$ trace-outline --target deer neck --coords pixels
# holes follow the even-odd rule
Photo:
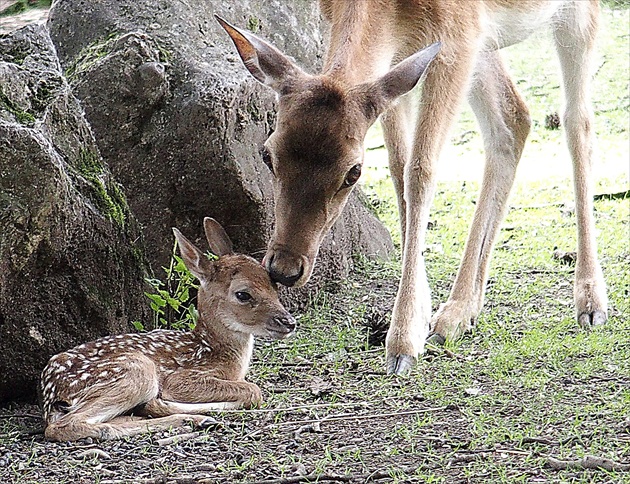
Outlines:
[[[199,301],[198,309],[199,317],[193,333],[200,341],[202,345],[208,347],[215,357],[220,357],[229,372],[234,374],[234,379],[244,379],[252,355],[254,339],[252,335],[235,330],[229,326],[229,323],[223,320],[218,309],[218,301],[211,297],[204,301]]]
[[[327,54],[323,74],[337,80],[350,87],[365,82],[374,80],[385,74],[389,70],[395,51],[393,41],[393,27],[395,19],[393,10],[390,15],[383,15],[383,10],[391,10],[393,2],[386,2],[382,4],[378,2],[356,1],[343,1],[339,2],[330,2],[330,8],[326,13],[331,25],[330,45]]]

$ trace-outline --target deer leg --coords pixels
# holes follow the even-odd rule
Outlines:
[[[401,246],[404,246],[406,227],[406,204],[404,196],[404,168],[410,158],[410,134],[412,130],[413,117],[411,111],[413,104],[412,95],[405,95],[400,99],[396,105],[391,108],[382,116],[381,120],[385,144],[387,148],[390,172],[397,199],[400,220],[401,238]]]
[[[404,196],[406,212],[406,225],[403,250],[402,273],[392,316],[392,321],[386,337],[386,367],[389,374],[405,374],[415,362],[417,355],[423,351],[426,337],[428,333],[431,311],[431,297],[422,253],[430,206],[435,190],[435,163],[466,90],[475,52],[464,49],[456,54],[447,53],[457,58],[446,64],[438,57],[432,64],[422,89],[421,110],[418,120],[412,155],[404,168]]]
[[[488,274],[491,252],[507,207],[507,201],[515,176],[517,167],[530,127],[528,110],[515,88],[496,50],[480,54],[469,97],[469,101],[479,123],[484,140],[486,160],[481,190],[460,266],[448,301],[440,306],[432,321],[432,342],[441,343],[446,339],[455,339],[470,328],[472,323],[477,317],[482,307]]]
[[[594,118],[590,101],[590,69],[598,18],[598,5],[592,2],[577,2],[563,12],[566,18],[556,23],[554,33],[556,48],[560,59],[566,102],[563,120],[567,142],[573,164],[578,246],[575,275],[574,298],[577,322],[583,327],[588,328],[605,323],[607,319],[607,298],[604,276],[598,259],[593,211],[593,184],[592,161],[593,127]]]
[[[238,408],[243,407],[248,408],[259,405],[262,401],[261,389],[256,385],[245,381],[235,381],[225,380],[212,376],[201,370],[180,370],[168,376],[163,382],[161,400],[168,405],[164,409],[174,405],[178,402],[189,404],[195,404],[208,405],[209,410],[219,410],[223,408]],[[154,410],[159,413],[159,402],[153,402]]]

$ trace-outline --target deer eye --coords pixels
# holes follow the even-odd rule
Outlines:
[[[250,301],[254,298],[248,292],[244,291],[239,291],[235,293],[236,298],[241,302],[245,303]]]
[[[349,187],[354,185],[360,179],[362,166],[361,164],[356,164],[348,172],[344,181],[344,187]]]
[[[270,152],[269,152],[265,146],[261,150],[260,155],[261,153],[262,160],[272,173],[273,174],[274,173],[272,159]]]

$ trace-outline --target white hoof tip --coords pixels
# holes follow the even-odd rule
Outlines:
[[[585,312],[581,313],[578,317],[578,323],[582,328],[586,329],[590,329],[597,326],[603,325],[607,320],[607,314],[602,311],[597,310],[590,313]]]
[[[435,346],[444,346],[446,339],[445,337],[437,333],[431,333],[427,338],[426,343]]]
[[[396,355],[398,356],[387,357],[387,374],[392,375],[398,375],[400,376],[405,375],[415,366],[416,362],[416,358],[412,356],[408,355]]]

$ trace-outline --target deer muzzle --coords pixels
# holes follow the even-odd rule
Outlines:
[[[298,287],[304,284],[310,276],[312,264],[309,259],[301,255],[297,255],[285,249],[274,249],[269,248],[264,260],[264,265],[273,281],[288,287]]]

